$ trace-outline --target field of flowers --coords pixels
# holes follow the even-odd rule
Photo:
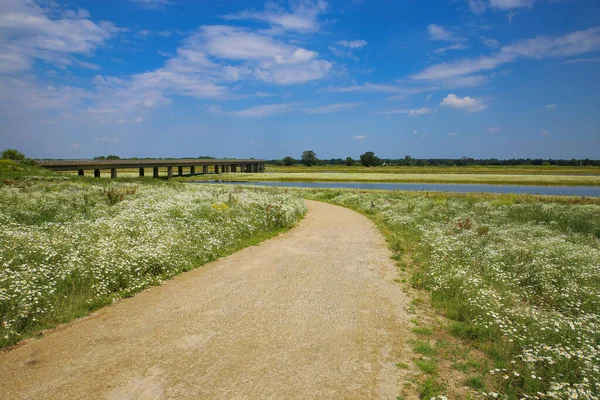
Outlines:
[[[184,271],[191,269],[295,225],[306,211],[302,199],[274,190],[139,182],[103,183],[52,176],[48,177],[35,176],[16,180],[5,180],[0,188],[0,331],[0,347],[7,346],[43,328],[81,316],[120,297],[125,297]]]
[[[383,228],[396,255],[409,254],[414,261],[410,273],[412,286],[429,290],[434,305],[452,321],[449,331],[485,351],[495,365],[487,377],[495,383],[495,389],[481,390],[478,394],[495,398],[565,398],[600,399],[600,204],[570,204],[566,201],[537,201],[533,198],[505,195],[468,195],[336,190],[304,190],[307,197],[349,207],[367,214]]]

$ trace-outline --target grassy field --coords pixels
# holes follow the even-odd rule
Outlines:
[[[204,187],[171,183],[153,179],[112,181],[89,178],[68,178],[2,161],[0,165],[0,312],[0,347],[10,345],[45,328],[82,316],[121,297],[125,297],[164,280],[272,236],[295,225],[305,212],[304,201],[281,191],[233,187]]]
[[[48,326],[75,318],[120,297],[125,296],[294,225],[305,211],[301,197],[324,201],[355,209],[371,218],[386,237],[400,267],[398,280],[414,298],[410,307],[415,314],[414,366],[397,366],[421,371],[418,383],[422,399],[445,395],[458,398],[457,391],[468,387],[472,394],[493,398],[564,398],[597,399],[600,395],[600,198],[341,190],[325,189],[277,189],[187,185],[148,178],[99,179],[61,176],[0,161],[0,260],[3,266],[0,272],[0,345],[9,345]],[[231,174],[235,177],[260,178],[274,174]],[[434,315],[428,321],[423,318],[429,311]]]
[[[600,175],[600,167],[587,166],[583,167],[561,166],[534,166],[530,165],[518,166],[466,166],[462,167],[454,166],[440,166],[430,167],[408,166],[380,166],[376,167],[350,166],[331,166],[333,165],[307,167],[299,165],[293,166],[278,166],[266,165],[266,172],[279,173],[313,173],[317,172],[332,173],[405,174],[469,174],[532,175]]]
[[[297,173],[280,173],[246,174],[233,173],[214,175],[202,175],[180,178],[190,180],[209,180],[270,181],[327,182],[366,182],[389,183],[459,183],[482,184],[531,185],[545,185],[550,186],[554,185],[575,186],[600,186],[600,175],[542,175],[536,174],[526,175],[504,174],[452,174],[448,173],[440,174],[414,173],[409,174],[395,173],[357,173],[299,172]]]
[[[372,218],[386,236],[395,255],[413,288],[426,290],[434,307],[451,322],[446,329],[451,335],[484,352],[490,364],[471,359],[462,363],[457,352],[446,352],[453,369],[468,373],[465,381],[460,383],[487,397],[510,398],[564,398],[597,399],[600,394],[600,199],[559,198],[501,195],[422,194],[406,192],[336,190],[305,190],[301,192],[306,197],[352,208]],[[414,363],[426,376],[420,383],[422,398],[445,394],[449,389],[445,383],[453,371],[440,375],[439,365],[447,343],[430,339],[431,331],[427,326],[414,328],[425,339],[414,342],[413,347],[420,356]]]

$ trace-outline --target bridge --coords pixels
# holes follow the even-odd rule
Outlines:
[[[117,178],[117,169],[139,169],[139,177],[144,177],[146,169],[152,169],[154,178],[158,178],[160,168],[167,168],[167,178],[172,178],[174,174],[173,169],[177,167],[176,176],[182,176],[184,172],[184,167],[188,169],[190,175],[196,175],[196,167],[202,167],[202,174],[208,174],[210,169],[216,174],[222,173],[239,172],[251,173],[264,172],[265,160],[247,159],[162,159],[158,160],[140,159],[119,159],[115,160],[42,160],[36,161],[36,165],[55,171],[78,171],[78,175],[83,176],[86,170],[93,170],[94,177],[100,177],[100,171],[110,169],[111,173],[111,178]]]

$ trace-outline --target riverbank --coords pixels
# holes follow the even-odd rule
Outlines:
[[[384,183],[432,183],[465,184],[514,185],[555,186],[600,186],[600,175],[541,175],[537,174],[529,175],[501,174],[463,174],[413,173],[409,174],[387,173],[345,173],[303,172],[301,173],[280,173],[246,174],[235,173],[200,175],[177,178],[181,180],[213,180],[217,179],[227,181],[270,181],[293,182],[361,182]]]

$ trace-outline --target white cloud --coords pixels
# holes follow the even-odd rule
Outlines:
[[[417,116],[422,115],[431,114],[433,110],[429,108],[418,108],[420,109],[415,109],[409,110],[408,115],[411,116]]]
[[[432,94],[428,94],[430,95],[426,96],[426,100],[430,100],[432,96]]]
[[[487,7],[487,1],[485,0],[467,0],[468,5],[472,12],[479,14],[483,13]]]
[[[523,8],[532,8],[537,0],[466,0],[469,7],[471,11],[477,14],[483,13],[488,7],[494,10],[509,10]]]
[[[82,147],[83,145],[82,143],[78,142],[76,143],[74,143],[69,146],[69,149],[74,150],[76,150]]]
[[[419,80],[436,80],[452,78],[458,76],[472,74],[480,71],[496,69],[498,66],[511,61],[515,58],[501,53],[497,55],[489,57],[482,57],[475,59],[466,59],[438,64],[430,67],[412,76],[412,79]]]
[[[286,85],[302,83],[323,78],[328,74],[332,66],[331,62],[318,59],[318,53],[302,48],[290,45],[265,35],[249,31],[245,29],[226,26],[204,26],[187,40],[187,47],[194,50],[218,59],[235,61],[243,63],[236,67],[229,65],[229,68],[241,68],[248,76],[271,83]]]
[[[209,111],[215,114],[225,115],[229,116],[238,117],[247,117],[252,118],[261,117],[265,117],[277,114],[288,112],[297,107],[298,103],[282,103],[278,104],[273,104],[256,106],[240,110],[234,111],[224,111],[218,106],[209,107]]]
[[[0,78],[0,112],[9,115],[29,115],[30,112],[35,111],[55,110],[71,108],[85,103],[96,96],[88,90],[70,86],[44,86],[39,82],[32,79],[6,78]]]
[[[388,84],[384,84],[370,83],[368,82],[362,85],[356,85],[344,87],[333,88],[329,88],[327,91],[344,93],[349,92],[372,92],[395,93],[399,93],[403,92],[403,88],[399,87],[398,85]]]
[[[94,50],[122,30],[111,23],[103,21],[98,23],[89,20],[89,13],[83,9],[67,10],[61,13],[54,12],[52,7],[42,7],[36,2],[24,0],[12,0],[2,3],[2,10],[0,16],[0,72],[6,73],[29,69],[34,59],[40,59],[64,67],[76,64],[86,67],[92,66],[93,64],[78,60],[75,56],[90,56]]]
[[[508,10],[522,8],[531,8],[534,6],[535,0],[490,0],[489,3],[490,8],[502,10]]]
[[[303,110],[305,112],[309,114],[319,114],[332,113],[346,110],[354,108],[360,105],[362,103],[336,103],[327,105],[313,108],[307,108]]]
[[[415,135],[419,133],[419,131],[415,129],[412,131],[413,136],[414,135]]]
[[[255,96],[263,98],[269,97],[273,97],[276,96],[275,94],[266,92],[258,91],[259,92],[255,92]]]
[[[357,135],[353,137],[353,140],[364,140],[369,136],[365,135]]]
[[[349,48],[350,49],[355,49],[365,47],[368,43],[364,40],[357,40],[351,41],[343,40],[338,42],[338,45]]]
[[[344,48],[339,48],[332,46],[328,47],[331,52],[338,57],[352,57],[358,60],[358,58],[354,56],[353,50],[362,48],[368,44],[365,40],[356,40],[352,41],[343,40],[336,43]]]
[[[448,136],[453,137],[458,135],[458,133],[456,132],[450,132],[449,131]]]
[[[583,59],[579,58],[581,59],[573,59],[567,60],[562,63],[567,64],[586,63],[596,63],[600,62],[600,58],[591,58]]]
[[[490,127],[492,128],[488,128],[488,133],[490,133],[494,134],[498,133],[502,131],[502,128],[500,127]]]
[[[169,0],[128,0],[128,1],[137,5],[140,7],[148,9],[161,9],[168,5],[172,4],[173,3]]]
[[[550,134],[546,131],[543,131],[539,134],[542,136],[546,136]]]
[[[291,2],[291,10],[285,10],[273,2],[267,3],[264,11],[257,12],[255,11],[245,11],[224,16],[223,18],[227,20],[249,20],[261,22],[274,26],[287,31],[294,31],[303,33],[312,32],[316,32],[320,30],[319,16],[327,11],[328,5],[325,1],[319,0],[312,1],[310,0],[301,0],[299,1]]]
[[[548,109],[556,108],[558,106],[555,104],[548,104],[544,107]]]
[[[120,138],[116,137],[96,137],[95,140],[98,141],[115,142],[120,141]]]
[[[566,57],[600,50],[600,27],[597,27],[560,36],[539,36],[532,39],[520,40],[509,46],[503,46],[499,52],[491,56],[484,56],[473,59],[465,59],[441,63],[427,68],[411,77],[415,80],[438,80],[476,73],[480,71],[493,70],[506,63],[512,62],[522,57],[540,59],[551,57]]]
[[[501,45],[499,41],[491,38],[488,38],[483,36],[479,38],[481,41],[486,47],[494,49],[498,49]]]
[[[442,106],[454,108],[463,110],[469,112],[478,112],[484,110],[487,106],[483,104],[480,100],[467,96],[463,98],[458,97],[454,94],[450,94],[444,98],[440,104]]]
[[[464,41],[464,38],[455,37],[454,33],[441,26],[434,24],[430,24],[427,28],[429,36],[432,40],[444,41],[453,42],[459,42]]]
[[[461,43],[456,43],[458,44],[454,44],[444,47],[435,49],[433,52],[435,54],[442,54],[448,51],[453,50],[465,50],[469,48],[469,47]]]

